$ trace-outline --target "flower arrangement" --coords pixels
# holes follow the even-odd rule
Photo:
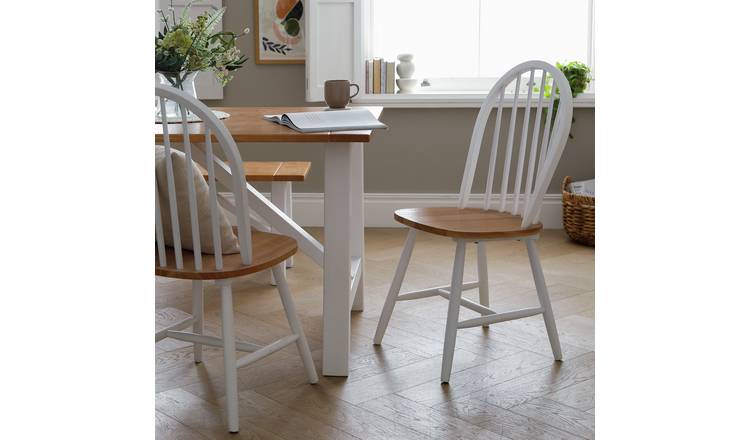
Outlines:
[[[194,20],[189,17],[190,6],[197,0],[191,0],[185,7],[178,21],[171,1],[168,11],[158,10],[164,29],[155,37],[155,70],[163,75],[173,86],[182,89],[182,84],[190,73],[200,71],[212,71],[222,85],[226,85],[233,77],[232,72],[242,67],[248,58],[242,54],[235,44],[237,39],[251,31],[247,27],[240,35],[227,31],[213,33],[214,28],[224,13],[225,8],[205,12]]]

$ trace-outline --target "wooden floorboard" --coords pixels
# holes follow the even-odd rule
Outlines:
[[[590,379],[567,387],[546,395],[545,397],[571,407],[584,411],[594,410],[593,409],[595,405],[594,396],[595,379]]]
[[[501,408],[471,397],[467,397],[449,402],[439,408],[442,414],[459,418],[467,422],[511,439],[518,440],[544,439],[549,440],[566,440],[581,439],[581,437],[538,420]]]
[[[535,398],[593,378],[594,374],[594,353],[588,353],[563,362],[553,362],[547,367],[473,393],[472,397],[503,408],[509,408]]]
[[[241,432],[234,435],[227,433],[224,415],[223,356],[220,348],[204,348],[204,363],[194,364],[192,344],[169,339],[156,343],[156,404],[155,431],[157,439],[531,439],[589,439],[594,437],[594,249],[571,243],[562,231],[544,231],[538,245],[559,330],[565,361],[554,362],[541,316],[459,331],[450,385],[439,383],[447,301],[439,297],[398,303],[381,346],[371,344],[378,319],[407,232],[402,229],[368,229],[365,234],[366,243],[365,312],[352,314],[351,371],[349,378],[322,377],[317,385],[309,385],[294,345],[238,371]],[[234,286],[236,338],[266,344],[290,332],[276,289],[269,285],[267,273],[241,278]],[[524,245],[518,242],[495,242],[487,245],[491,307],[499,311],[537,305],[536,293]],[[303,327],[307,335],[316,367],[321,370],[322,344],[322,272],[309,257],[300,254],[287,274]],[[403,290],[419,289],[449,282],[454,246],[452,240],[419,232]],[[156,277],[156,288],[157,327],[167,325],[191,312],[191,282]],[[206,333],[220,334],[218,289],[209,283],[206,287]],[[469,244],[466,259],[466,280],[476,280],[476,248]],[[461,319],[479,316],[473,311],[461,309]],[[477,289],[464,292],[466,297],[477,301]],[[322,239],[321,228],[309,228],[312,235]]]
[[[511,408],[512,412],[531,418],[577,435],[586,439],[592,439],[594,436],[594,416],[585,412],[542,397],[524,403]]]
[[[459,439],[475,440],[484,439],[503,439],[506,438],[473,424],[464,421],[458,418],[446,415],[432,408],[395,394],[391,394],[366,402],[361,406],[383,417],[427,435],[430,439],[444,439],[448,440]]]
[[[535,371],[555,361],[544,356],[529,352],[521,352],[457,372],[452,372],[450,384],[442,384],[438,386],[432,381],[398,392],[398,395],[428,406],[434,406],[472,393],[512,379],[530,372]]]

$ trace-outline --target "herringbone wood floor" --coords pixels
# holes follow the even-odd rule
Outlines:
[[[228,435],[223,418],[223,373],[221,349],[206,348],[202,365],[192,363],[192,346],[175,340],[162,340],[156,347],[156,435],[158,439],[205,439],[210,438],[257,439],[573,439],[594,437],[594,249],[571,243],[562,231],[545,231],[538,244],[563,346],[564,362],[554,363],[541,316],[492,325],[489,329],[476,328],[459,330],[451,385],[441,385],[439,378],[447,300],[434,298],[398,303],[381,347],[371,345],[379,314],[406,234],[406,229],[367,229],[366,238],[365,312],[352,314],[351,373],[348,378],[322,377],[318,385],[308,385],[294,345],[239,371],[241,433]],[[289,332],[276,290],[260,274],[234,284],[235,322],[239,339],[267,343]],[[492,308],[499,311],[538,304],[524,245],[518,242],[498,242],[488,244]],[[287,273],[319,372],[321,367],[322,272],[308,257],[298,253],[295,267]],[[420,232],[403,289],[412,290],[449,282],[454,245],[449,239]],[[190,282],[156,278],[156,309],[173,308],[190,312]],[[216,287],[208,284],[206,296],[206,332],[219,334],[219,300]],[[476,247],[468,247],[465,280],[476,279]],[[461,310],[461,319],[477,315],[473,311]],[[171,319],[167,310],[156,317],[163,322]],[[477,290],[463,293],[476,301]],[[310,229],[320,239],[321,229]]]

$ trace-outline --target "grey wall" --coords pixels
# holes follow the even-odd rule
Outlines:
[[[458,193],[469,141],[478,109],[385,109],[381,118],[390,128],[386,131],[377,131],[372,142],[365,145],[365,193]],[[304,89],[305,73],[304,65],[255,65],[254,60],[254,32],[238,41],[239,48],[251,58],[244,67],[235,73],[235,78],[225,88],[223,100],[206,102],[212,106],[306,106]],[[558,193],[563,176],[570,175],[575,179],[594,178],[594,109],[575,109],[574,139],[570,139],[548,192]],[[308,160],[314,162],[307,182],[295,184],[296,192],[323,192],[323,146],[314,144],[270,144],[240,144],[240,150],[244,160]],[[253,23],[252,0],[223,0],[227,10],[224,22],[225,29],[237,32]],[[480,191],[481,179],[476,179],[475,190]]]

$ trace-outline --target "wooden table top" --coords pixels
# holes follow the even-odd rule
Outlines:
[[[367,142],[371,140],[373,130],[306,133],[301,133],[276,123],[264,120],[262,115],[287,113],[292,112],[321,111],[326,107],[216,107],[212,109],[228,112],[230,117],[222,120],[236,142]],[[188,123],[191,142],[203,142],[205,133],[203,122]],[[177,142],[182,142],[182,123],[169,124],[170,141]],[[163,142],[163,131],[161,123],[155,123],[155,142]],[[365,107],[378,119],[382,112],[382,107]]]

